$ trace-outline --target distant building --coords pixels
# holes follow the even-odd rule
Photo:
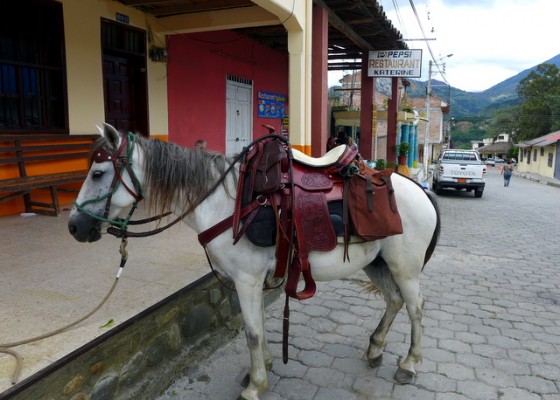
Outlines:
[[[522,142],[518,144],[519,150],[518,171],[521,173],[535,173],[547,177],[560,179],[560,130],[528,141]]]
[[[514,147],[513,143],[510,139],[510,135],[506,133],[502,133],[495,138],[487,138],[483,139],[482,146],[480,146],[480,141],[472,141],[473,149],[478,150],[482,157],[483,158],[495,157],[499,157],[505,160],[508,156],[509,151]]]
[[[330,130],[332,135],[336,134],[339,125],[347,127],[348,135],[359,141],[359,137],[355,137],[355,133],[359,133],[359,107],[361,99],[361,71],[351,74],[347,74],[340,80],[341,88],[337,88],[336,103],[336,109],[333,104],[334,121]],[[376,88],[374,96],[374,104],[377,109],[374,125],[376,159],[382,159],[387,160],[387,105],[389,98],[391,86],[390,79],[378,78],[376,82]],[[443,115],[448,113],[450,108],[448,103],[432,92],[430,103],[430,118],[429,147],[429,160],[435,159],[447,144],[446,139],[450,127],[444,128]],[[417,114],[409,112],[403,117],[403,112],[399,112],[399,122],[405,122],[400,118],[405,118],[408,123],[416,118],[414,123],[418,128],[416,160],[423,164],[425,123],[422,117],[426,115],[426,97],[416,98],[407,97],[405,101]],[[406,96],[405,85],[401,85],[401,96]]]
[[[443,116],[449,112],[449,104],[434,93],[432,93],[430,100],[430,118],[428,142],[428,152],[429,162],[437,158],[441,152],[447,145],[445,138],[448,137],[449,127],[444,125]],[[421,117],[418,123],[419,133],[418,139],[419,147],[419,161],[423,163],[423,154],[425,129],[426,122]],[[422,98],[410,98],[409,100],[414,109],[422,116],[426,116],[426,100],[423,96]]]

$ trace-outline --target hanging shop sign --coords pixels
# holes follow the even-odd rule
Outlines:
[[[286,106],[286,95],[268,92],[262,92],[258,91],[258,117],[265,118],[281,118],[285,116]]]
[[[422,55],[422,49],[415,49],[413,50],[378,50],[369,52],[368,67],[368,77],[392,77],[415,78],[421,77]]]

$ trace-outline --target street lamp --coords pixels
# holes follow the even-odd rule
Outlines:
[[[425,123],[424,144],[423,154],[424,174],[426,181],[428,176],[428,151],[429,143],[430,121],[430,100],[432,88],[431,87],[432,65],[436,64],[446,58],[452,57],[454,54],[449,54],[433,62],[429,59],[429,67],[427,87],[426,94],[426,119]]]

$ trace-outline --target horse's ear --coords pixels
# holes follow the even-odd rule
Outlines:
[[[116,149],[118,147],[119,141],[120,136],[118,132],[112,125],[105,123],[104,122],[102,127],[97,126],[98,129],[102,137],[104,137],[107,142],[108,142],[110,146]]]

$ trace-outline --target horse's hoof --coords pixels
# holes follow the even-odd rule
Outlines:
[[[400,384],[410,384],[414,380],[415,374],[414,372],[404,369],[399,367],[394,376],[395,381]]]
[[[250,391],[246,389],[239,395],[238,400],[259,400],[259,398],[258,394],[254,391]]]
[[[380,355],[374,358],[368,360],[368,363],[371,368],[376,368],[380,366],[383,358],[383,354]]]

